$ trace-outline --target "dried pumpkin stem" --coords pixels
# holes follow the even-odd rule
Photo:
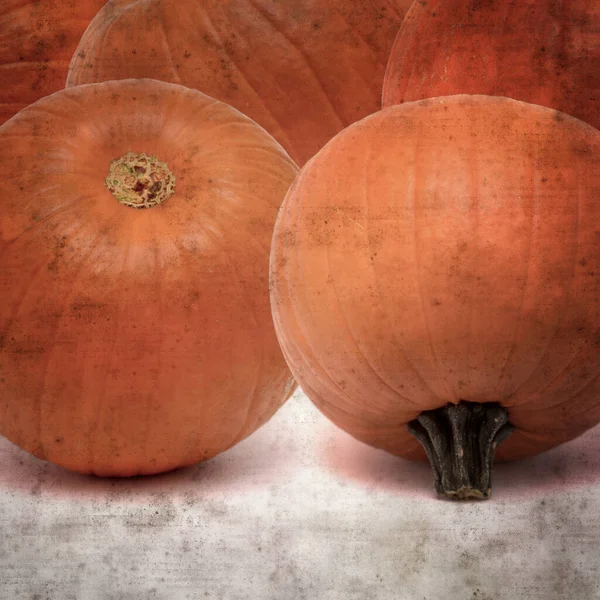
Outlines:
[[[434,487],[439,495],[454,499],[484,499],[489,497],[491,492],[491,473],[495,449],[497,445],[508,437],[514,428],[508,421],[508,412],[498,403],[474,403],[462,401],[456,405],[452,404],[432,411],[425,411],[408,424],[408,431],[419,440],[425,449],[434,472]]]
[[[166,164],[154,156],[149,156],[143,153],[130,152],[125,155],[112,161],[105,182],[106,186],[122,204],[136,208],[149,208],[158,204],[169,198],[175,191],[175,178]]]

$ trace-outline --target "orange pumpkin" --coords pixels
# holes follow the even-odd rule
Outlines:
[[[263,129],[231,107],[186,87],[150,80],[131,80],[87,85],[60,91],[29,106],[0,127],[0,434],[39,457],[80,472],[116,476],[157,473],[210,458],[237,443],[265,423],[291,392],[294,383],[280,351],[271,320],[268,287],[270,241],[277,210],[298,169],[281,147]]]
[[[105,0],[3,0],[0,12],[0,67],[2,85],[0,89],[0,124],[29,104],[64,87],[70,60],[85,29],[98,10],[104,5]]]
[[[194,88],[230,104],[259,123],[279,141],[298,164],[302,164],[336,133],[351,123],[379,109],[385,67],[394,38],[402,21],[406,0],[287,0],[151,0],[137,1],[111,0],[100,12],[87,29],[73,58],[67,86],[115,79],[149,77],[182,84]]]
[[[430,97],[457,94],[485,94],[509,97],[554,108],[583,120],[600,129],[600,4],[595,0],[570,0],[566,2],[551,0],[505,0],[499,2],[464,0],[429,0],[415,2],[395,40],[387,66],[383,92],[383,106]]]
[[[499,460],[529,457],[573,438],[600,421],[600,131],[554,110],[509,99],[483,96],[451,96],[393,106],[364,119],[338,134],[303,168],[287,194],[276,224],[271,255],[271,299],[276,330],[285,356],[301,387],[327,417],[359,440],[407,459],[423,459],[426,455],[414,435],[422,439],[434,465],[439,493],[464,497],[487,497],[494,446],[515,429],[498,448]],[[489,460],[488,466],[472,464],[470,476],[456,473],[472,458]]]

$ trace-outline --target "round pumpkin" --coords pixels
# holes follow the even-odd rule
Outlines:
[[[79,472],[113,477],[158,473],[207,459],[234,445],[266,422],[292,391],[293,381],[278,345],[271,319],[268,284],[270,242],[277,211],[298,169],[288,155],[262,128],[228,105],[182,86],[150,80],[126,80],[81,86],[58,92],[24,109],[0,127],[0,433],[34,455]]]
[[[335,134],[349,124],[379,109],[385,67],[394,38],[402,21],[406,0],[286,0],[150,0],[136,1],[110,0],[98,14],[86,31],[73,57],[67,82],[67,86],[115,79],[151,77],[192,87],[232,105],[259,123],[279,141],[298,164],[303,164]]]
[[[2,75],[2,85],[0,89],[0,124],[29,104],[64,87],[69,63],[85,29],[97,12],[104,4],[105,0],[3,0],[0,12],[0,71]]]
[[[505,0],[501,2],[464,0],[427,0],[414,3],[396,37],[387,66],[383,90],[383,106],[443,95],[462,94],[484,94],[509,97],[553,108],[574,116],[600,128],[600,3],[594,0],[570,0],[566,2],[551,0]]]
[[[276,223],[271,256],[271,300],[276,330],[286,358],[300,386],[322,412],[338,426],[365,443],[409,459],[425,459],[419,438],[430,436],[425,449],[432,462],[460,463],[463,454],[492,459],[495,446],[514,430],[498,447],[497,458],[503,460],[532,456],[575,437],[600,421],[600,132],[585,123],[547,108],[499,97],[457,95],[413,102],[387,108],[343,130],[303,167],[285,199]],[[445,490],[449,495],[488,496],[489,480],[477,486]],[[437,475],[450,465],[436,465]]]

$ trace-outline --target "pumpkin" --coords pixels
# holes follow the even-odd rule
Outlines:
[[[437,96],[457,94],[483,94],[505,96],[556,109],[581,119],[600,129],[600,4],[592,0],[571,0],[564,2],[549,0],[504,0],[500,2],[464,0],[426,0],[414,3],[397,36],[388,61],[383,90],[383,106]]]
[[[205,460],[231,447],[265,423],[290,394],[295,383],[280,351],[271,320],[268,286],[270,241],[277,211],[298,168],[284,151],[262,128],[230,106],[183,86],[150,80],[127,80],[79,86],[55,93],[24,109],[0,127],[0,433],[34,455],[75,471],[110,477],[157,473]]]
[[[67,86],[116,79],[148,77],[186,85],[230,104],[259,123],[279,141],[298,164],[302,164],[336,133],[351,123],[379,109],[385,67],[393,41],[402,20],[406,1],[374,0],[292,0],[154,0],[133,1],[111,0],[98,14],[86,31],[74,55],[67,81]]]
[[[0,12],[0,67],[2,75],[2,86],[0,90],[0,124],[29,104],[40,98],[64,87],[68,68],[73,53],[87,25],[103,5],[105,0],[3,0]]]
[[[271,258],[271,301],[276,330],[289,366],[306,394],[330,420],[357,439],[403,458],[432,460],[438,493],[455,497],[488,497],[492,461],[529,457],[574,438],[600,421],[600,132],[585,123],[548,108],[499,97],[456,95],[392,106],[362,120],[341,132],[304,166],[286,196],[275,226]]]

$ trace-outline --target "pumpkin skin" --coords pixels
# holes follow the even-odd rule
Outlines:
[[[0,12],[0,66],[2,74],[2,86],[0,90],[0,124],[31,103],[64,87],[69,63],[85,29],[97,12],[104,4],[104,0],[3,0]]]
[[[498,446],[496,457],[501,460],[529,457],[573,438],[600,421],[600,173],[600,133],[585,123],[550,109],[499,97],[457,95],[391,106],[347,128],[330,141],[300,172],[284,201],[275,228],[271,258],[271,301],[276,330],[286,359],[302,389],[326,416],[357,439],[402,457],[423,460],[426,454],[406,426],[422,412],[465,401],[476,403],[496,402],[506,408],[515,432]]]
[[[114,1],[108,2],[87,29],[73,57],[66,86],[117,79],[148,77],[186,85],[230,104],[260,124],[280,142],[296,162],[301,165],[320,149],[332,136],[351,123],[379,109],[385,67],[393,41],[402,21],[406,1],[374,0],[286,0],[166,0]]]
[[[293,390],[293,380],[279,348],[271,320],[268,287],[270,241],[277,211],[298,169],[288,155],[262,128],[230,106],[182,86],[149,80],[130,80],[81,86],[56,93],[24,109],[0,128],[0,394],[0,433],[34,455],[76,471],[114,477],[156,473],[203,461],[231,447],[265,423]],[[156,206],[141,210],[120,204],[103,183],[113,160],[129,152],[146,153],[164,161],[176,178],[175,194]]]
[[[505,0],[501,2],[464,0],[424,0],[414,3],[397,35],[387,65],[383,90],[383,107],[430,97],[458,94],[483,94],[509,97],[557,109],[600,128],[600,4],[594,0],[571,0],[564,2],[549,0]]]

